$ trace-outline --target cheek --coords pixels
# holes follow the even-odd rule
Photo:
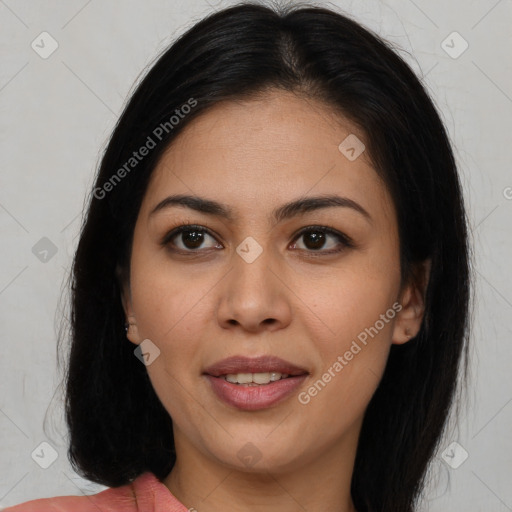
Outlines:
[[[208,284],[201,279],[193,272],[186,272],[169,262],[161,251],[151,251],[141,248],[133,252],[131,266],[131,288],[134,312],[136,317],[140,335],[158,341],[162,344],[172,344],[183,332],[193,329],[196,324],[197,313],[201,308],[201,302],[208,290]]]
[[[170,413],[180,415],[194,405],[180,399],[183,394],[182,385],[187,389],[191,389],[200,372],[197,356],[200,350],[201,333],[207,328],[203,324],[210,316],[206,310],[208,306],[205,296],[212,285],[199,276],[178,271],[166,262],[158,261],[155,257],[141,252],[132,255],[131,287],[134,313],[136,317],[140,340],[149,339],[160,349],[160,355],[147,369],[155,391]],[[170,397],[174,397],[171,403],[167,403]]]
[[[363,257],[359,254],[346,261],[346,265],[336,273],[334,279],[326,279],[315,288],[316,292],[312,295],[309,287],[309,299],[316,316],[321,320],[316,331],[312,329],[311,338],[319,340],[316,344],[321,360],[321,365],[300,403],[312,407],[312,416],[322,417],[322,410],[333,406],[350,413],[349,417],[353,418],[363,411],[379,383],[387,362],[396,313],[394,306],[398,292],[400,279],[399,267],[394,263],[399,254],[391,247],[380,251],[379,258],[370,253]],[[307,289],[304,281],[303,295]]]
[[[199,348],[200,333],[203,328],[201,321],[205,314],[205,301],[201,300],[209,288],[204,281],[199,282],[198,278],[178,271],[170,265],[158,260],[152,255],[133,251],[131,270],[131,286],[133,307],[136,318],[140,340],[149,339],[160,349],[160,355],[146,369],[156,394],[175,422],[181,423],[202,414],[196,400],[190,400],[190,393],[200,372],[194,365]]]
[[[330,339],[330,345],[335,346],[337,350],[341,349],[347,341],[356,337],[360,332],[374,324],[392,306],[398,295],[400,283],[400,273],[395,261],[398,256],[393,249],[388,250],[384,247],[376,258],[372,253],[353,253],[343,261],[342,265],[313,282],[307,275],[301,276],[298,281],[297,293],[318,319],[319,329],[323,330],[324,337]],[[389,321],[382,330],[384,335],[390,332]]]

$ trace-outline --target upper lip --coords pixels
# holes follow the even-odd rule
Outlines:
[[[256,373],[277,372],[290,375],[300,375],[308,373],[307,370],[275,356],[266,355],[252,358],[240,355],[235,355],[219,361],[208,367],[204,371],[204,373],[216,377],[229,374],[248,373]]]

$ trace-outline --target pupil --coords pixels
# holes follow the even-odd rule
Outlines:
[[[306,237],[305,244],[308,248],[313,249],[318,249],[322,247],[324,245],[325,241],[325,234],[320,232],[311,232],[306,234]],[[308,245],[307,241],[308,239],[314,243]]]
[[[200,246],[203,240],[203,233],[197,230],[184,231],[182,235],[184,244],[188,247],[196,248]]]

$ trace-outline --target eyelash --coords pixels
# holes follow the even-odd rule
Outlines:
[[[344,234],[334,229],[327,226],[312,225],[301,229],[293,238],[294,244],[305,234],[312,233],[320,233],[334,236],[343,247],[326,251],[321,249],[317,250],[299,249],[298,250],[308,252],[313,257],[334,255],[341,252],[348,248],[352,248],[355,246],[351,238]],[[196,255],[201,252],[201,249],[188,249],[188,250],[172,248],[171,240],[184,232],[191,231],[197,231],[210,236],[215,239],[217,238],[212,232],[207,225],[187,224],[183,224],[171,229],[163,238],[160,242],[162,246],[166,247],[173,252],[188,255]]]

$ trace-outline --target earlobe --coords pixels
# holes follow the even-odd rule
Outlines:
[[[137,345],[141,344],[140,343],[140,338],[136,321],[134,316],[128,316],[128,320],[125,324],[126,336],[129,341]]]
[[[414,276],[404,288],[399,301],[403,307],[397,315],[393,331],[392,340],[392,344],[402,344],[407,342],[416,336],[420,330],[424,315],[425,309],[425,301],[426,291],[430,275],[430,260],[427,260],[415,268]]]

